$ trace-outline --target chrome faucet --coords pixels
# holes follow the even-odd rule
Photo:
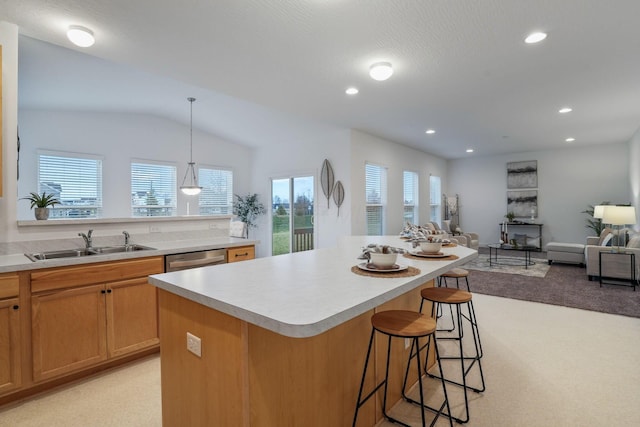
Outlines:
[[[89,229],[87,234],[83,233],[78,233],[78,236],[82,237],[84,239],[86,248],[89,249],[92,247],[92,234],[93,230],[91,229]]]
[[[124,245],[127,246],[129,245],[130,235],[127,231],[123,231],[122,234],[124,234],[125,239],[124,241]]]

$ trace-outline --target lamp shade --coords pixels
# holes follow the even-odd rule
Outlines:
[[[602,219],[604,215],[604,212],[606,205],[596,205],[595,207],[594,205],[594,210],[593,217],[596,219]]]
[[[608,224],[619,225],[636,224],[636,218],[635,207],[631,206],[606,206],[602,220]]]

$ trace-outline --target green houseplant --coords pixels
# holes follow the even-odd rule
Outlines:
[[[512,223],[514,221],[515,217],[515,213],[511,211],[505,215],[505,217],[509,223]]]
[[[57,204],[60,204],[60,202],[54,194],[48,194],[44,191],[41,196],[35,192],[31,192],[29,196],[22,199],[30,201],[30,208],[34,209],[35,218],[38,220],[44,220],[48,219],[49,215],[49,208]]]
[[[589,215],[586,219],[586,227],[593,230],[596,236],[600,236],[601,233],[604,228],[604,224],[600,218],[593,218],[595,208],[596,207],[592,205],[588,205],[588,209],[581,212]],[[598,205],[609,205],[611,202],[605,201]]]
[[[254,222],[258,216],[266,213],[266,209],[263,204],[258,201],[258,195],[254,193],[243,197],[236,194],[236,200],[233,204],[233,213],[243,222],[247,225],[247,239],[249,232],[249,228],[254,228],[258,225]]]

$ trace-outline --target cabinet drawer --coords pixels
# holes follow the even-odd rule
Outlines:
[[[227,250],[227,259],[229,263],[247,260],[255,258],[255,246],[244,246],[242,247],[232,248]]]
[[[0,299],[5,298],[18,296],[19,292],[19,280],[18,275],[13,274],[11,275],[0,275]]]
[[[31,291],[34,293],[38,292],[113,281],[117,281],[156,274],[164,272],[164,257],[152,257],[132,260],[99,263],[73,267],[62,267],[45,270],[39,270],[31,272]]]

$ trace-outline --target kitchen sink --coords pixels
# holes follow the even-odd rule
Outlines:
[[[143,250],[153,250],[154,248],[136,244],[132,244],[128,245],[112,246],[98,247],[94,247],[88,250],[94,254],[108,254],[126,252],[131,252]]]
[[[80,249],[75,249],[52,251],[24,254],[33,262],[37,261],[54,259],[78,257],[111,254],[116,253],[131,252],[143,250],[153,250],[154,248],[136,244],[132,244],[128,245],[112,246],[86,248]]]
[[[24,254],[32,261],[36,261],[43,260],[64,258],[75,257],[81,257],[86,256],[93,255],[93,253],[86,249],[70,249],[68,250],[63,250],[51,251],[36,253]]]

